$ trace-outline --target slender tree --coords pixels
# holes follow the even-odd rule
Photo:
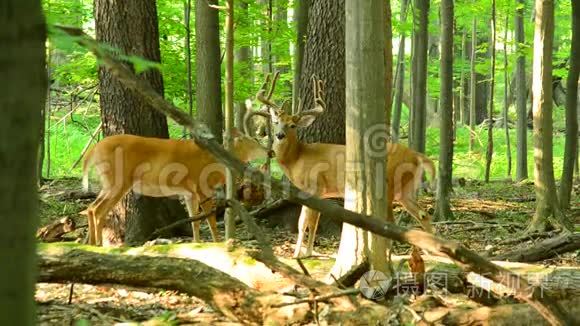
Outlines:
[[[460,79],[459,102],[459,117],[455,116],[455,121],[461,121],[465,125],[469,125],[469,116],[468,107],[465,102],[466,85],[465,70],[465,66],[467,47],[467,29],[463,28],[462,36],[461,49],[461,58]]]
[[[306,37],[308,41],[305,45],[303,62],[300,80],[300,100],[303,105],[303,109],[310,109],[313,102],[313,93],[311,79],[313,75],[324,81],[325,85],[327,105],[327,112],[314,121],[311,126],[300,130],[300,138],[308,142],[319,142],[345,144],[345,138],[345,45],[344,40],[345,0],[336,0],[334,1],[310,1],[310,7],[308,11],[308,29]]]
[[[0,223],[2,227],[0,233],[0,325],[37,325],[37,320],[35,310],[34,297],[37,275],[35,239],[34,235],[38,222],[38,212],[37,167],[40,126],[42,122],[40,113],[45,105],[47,86],[47,75],[45,63],[45,55],[46,29],[40,1],[30,0],[11,0],[0,3],[0,37],[3,49],[0,53],[0,69],[2,76],[0,83],[0,111],[3,115],[0,124]]]
[[[186,62],[186,72],[187,76],[186,83],[188,114],[193,118],[193,98],[192,81],[191,48],[191,30],[190,26],[191,18],[190,20],[191,8],[191,0],[185,0],[184,3],[184,20],[185,34],[184,43]],[[183,132],[184,138],[187,134],[187,130],[184,126]]]
[[[223,121],[222,109],[220,48],[219,25],[219,19],[218,10],[210,7],[210,5],[217,5],[217,0],[196,0],[195,14],[196,42],[196,99],[197,115],[200,120],[207,124],[214,135],[221,141],[222,137]]]
[[[410,147],[415,150],[422,153],[425,153],[426,129],[427,88],[427,75],[428,43],[429,39],[428,35],[429,15],[429,0],[414,0],[414,22],[413,45],[414,51],[412,59],[412,77],[413,101],[412,116],[410,130]]]
[[[159,36],[156,4],[156,0],[131,0],[120,2],[113,2],[106,0],[95,0],[94,11],[97,41],[116,47],[124,54],[139,56],[151,61],[160,62]],[[99,78],[101,117],[105,136],[120,134],[133,134],[152,137],[168,138],[168,129],[166,117],[146,104],[145,100],[129,91],[102,66],[99,70]],[[130,192],[115,208],[107,222],[103,235],[105,244],[134,243],[143,243],[154,230],[187,215],[178,200],[140,196]],[[160,70],[150,69],[139,76],[150,83],[158,93],[163,94],[163,82]]]
[[[233,109],[234,103],[234,80],[233,76],[234,70],[234,0],[227,0],[226,5],[226,53],[225,57],[226,63],[225,111],[225,132],[224,147],[228,150],[232,151],[232,130],[234,126],[234,113]],[[235,232],[235,226],[234,213],[230,207],[226,208],[224,217],[225,221],[225,240],[234,238]],[[234,198],[234,183],[232,170],[228,168],[226,171],[226,197],[229,201]]]
[[[293,98],[293,113],[296,114],[298,107],[298,103],[300,99],[300,82],[302,74],[302,69],[308,24],[308,13],[310,4],[310,0],[295,0],[295,18],[297,34],[296,43],[296,48],[294,56],[294,65]]]
[[[533,129],[535,166],[534,171],[534,180],[536,196],[536,211],[528,231],[543,230],[554,221],[568,228],[559,209],[553,166],[552,113],[552,59],[554,28],[554,0],[536,0],[535,9],[534,51],[532,88],[533,96]]]
[[[570,67],[567,79],[566,108],[566,134],[564,160],[560,189],[559,190],[561,208],[566,209],[570,207],[570,199],[573,181],[573,177],[574,161],[577,160],[578,140],[578,111],[577,107],[578,103],[578,81],[580,73],[580,3],[577,1],[572,1],[572,38],[570,54]]]
[[[346,0],[346,58],[347,90],[346,94],[347,106],[347,123],[346,162],[357,162],[346,172],[345,207],[356,212],[362,212],[382,220],[386,214],[386,196],[387,186],[384,171],[386,171],[386,139],[382,139],[382,148],[376,148],[376,134],[367,131],[377,129],[383,132],[387,131],[385,127],[386,117],[384,113],[385,106],[384,51],[385,44],[384,21],[384,0],[369,0],[362,2],[355,0]],[[345,223],[343,228],[337,261],[331,273],[335,276],[341,276],[368,257],[372,269],[388,273],[390,270],[385,257],[386,244],[385,239]]]
[[[491,43],[490,47],[491,51],[491,72],[490,89],[489,104],[488,119],[489,123],[488,128],[488,139],[486,154],[485,177],[485,182],[489,182],[490,176],[493,153],[494,148],[493,145],[493,137],[494,115],[494,98],[495,80],[496,48],[495,50],[496,42],[496,1],[492,0],[492,5],[491,9],[492,13],[491,18]]]
[[[237,45],[235,53],[235,59],[239,67],[239,71],[240,77],[246,89],[251,90],[254,83],[253,74],[253,67],[252,48],[250,44],[242,44]],[[248,15],[248,9],[249,7],[247,2],[242,0],[235,2],[239,9],[239,13],[236,17],[235,28],[238,33],[242,29],[246,29],[250,27],[251,21]],[[243,127],[243,120],[246,110],[245,100],[250,96],[251,96],[249,92],[245,92],[241,98],[242,89],[236,88],[236,98],[240,98],[242,99],[237,105],[235,126],[241,131]]]
[[[504,127],[506,142],[506,153],[508,164],[508,169],[507,173],[508,177],[511,177],[512,165],[511,144],[509,132],[508,110],[509,108],[509,92],[508,62],[508,55],[507,51],[509,19],[509,14],[506,14],[505,27],[504,38],[503,42],[504,62],[504,100],[503,115]]]
[[[390,133],[391,129],[391,120],[393,97],[392,99],[393,89],[393,63],[392,40],[392,23],[391,0],[384,0],[384,15],[385,26],[384,30],[385,34],[384,58],[385,66],[385,106],[386,116],[387,132]]]
[[[477,19],[474,15],[472,22],[471,48],[470,69],[470,95],[469,118],[469,124],[470,134],[469,147],[469,151],[474,151],[475,137],[476,113],[477,93],[477,89],[476,85],[477,77],[475,67],[476,59],[477,37]]]
[[[392,117],[391,130],[392,142],[398,142],[399,138],[401,116],[404,92],[405,60],[405,32],[402,30],[399,38],[399,43],[395,76],[394,104]],[[406,20],[408,4],[409,0],[401,0],[400,24],[403,24]]]
[[[517,58],[516,65],[516,75],[515,79],[516,91],[516,102],[517,122],[516,126],[517,140],[516,145],[517,149],[516,162],[516,180],[520,181],[528,178],[527,161],[527,117],[526,102],[527,98],[526,73],[525,55],[523,51],[525,39],[524,26],[524,19],[523,17],[525,0],[517,0],[515,19],[515,37]]]
[[[435,217],[441,220],[453,218],[450,205],[450,196],[452,189],[453,138],[453,27],[454,9],[453,0],[442,0],[440,8],[441,24],[440,23],[441,33],[440,93],[440,147],[437,195]]]

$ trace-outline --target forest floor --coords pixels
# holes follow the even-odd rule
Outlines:
[[[218,314],[197,298],[171,291],[137,288],[114,285],[98,286],[75,284],[71,296],[71,285],[39,283],[37,287],[38,321],[39,325],[110,325],[118,323],[139,323],[143,325],[236,325]],[[508,244],[503,242],[515,238],[523,233],[534,213],[535,196],[532,182],[515,183],[504,181],[496,181],[489,184],[468,180],[464,186],[456,186],[452,204],[455,221],[434,222],[439,237],[456,241],[479,253],[498,254],[521,247],[527,247],[540,240],[531,240]],[[72,217],[76,222],[77,230],[69,235],[71,241],[82,239],[85,231],[86,219],[78,214],[91,202],[92,198],[70,199],[69,193],[80,190],[80,180],[70,178],[51,181],[41,188],[40,213],[42,226],[64,217]],[[316,255],[307,266],[314,277],[322,279],[332,264],[339,245],[339,235],[320,234],[316,239],[315,248]],[[277,257],[291,259],[297,235],[283,227],[268,228]],[[571,252],[561,256],[536,263],[545,266],[564,266],[580,268],[580,252]],[[576,184],[571,210],[564,212],[573,219],[578,229],[580,222],[580,189]],[[404,244],[395,244],[395,255],[409,255],[410,247]],[[426,209],[433,206],[433,197],[422,195],[419,201]],[[251,237],[242,226],[238,231],[238,238],[242,243]],[[209,231],[203,223],[202,233],[209,241]],[[400,214],[400,208],[396,207],[395,212]]]

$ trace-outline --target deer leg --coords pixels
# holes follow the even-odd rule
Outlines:
[[[102,245],[102,230],[104,226],[104,221],[110,211],[119,201],[124,195],[124,192],[120,192],[115,194],[109,193],[104,194],[102,200],[95,205],[92,210],[94,231],[94,244],[98,246]]]
[[[209,225],[212,238],[214,242],[221,242],[217,227],[216,214],[216,212],[214,212],[206,218]],[[209,213],[213,209],[211,200],[207,200],[202,206],[204,213]]]
[[[187,196],[185,201],[188,212],[189,217],[192,218],[198,215],[199,209],[199,202],[197,194],[192,193],[191,195]],[[193,237],[193,242],[200,242],[200,221],[194,221],[193,223],[192,221]]]
[[[433,229],[431,223],[431,216],[425,211],[420,207],[415,198],[409,196],[405,196],[400,199],[400,202],[407,212],[411,215],[420,223],[422,227],[426,232],[433,233]]]
[[[308,219],[310,223],[308,226],[308,241],[306,255],[307,257],[312,255],[317,228],[319,222],[320,214],[318,211],[315,211],[310,209],[310,215]]]
[[[303,206],[301,212],[299,219],[298,226],[298,234],[297,241],[294,254],[294,258],[297,258],[301,256],[300,254],[306,230],[308,229],[310,233],[309,236],[309,248],[311,241],[313,247],[314,237],[311,232],[312,229],[316,230],[316,225],[313,229],[313,222],[318,222],[318,220],[313,221],[313,219],[318,217],[317,212],[306,206]],[[311,256],[312,248],[307,249],[307,254]]]

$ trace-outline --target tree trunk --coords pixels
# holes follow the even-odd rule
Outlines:
[[[523,48],[525,40],[524,25],[523,17],[525,0],[517,0],[518,9],[516,9],[515,22],[515,37],[517,58],[516,61],[516,76],[515,80],[516,90],[516,102],[517,122],[516,127],[517,141],[516,145],[517,149],[516,162],[516,180],[520,181],[528,178],[527,161],[527,111],[526,106],[528,89],[526,85],[525,56],[523,52]]]
[[[295,10],[295,18],[297,34],[294,61],[295,60],[293,86],[293,114],[296,114],[298,109],[298,103],[300,100],[300,82],[302,74],[303,59],[307,40],[306,39],[309,17],[308,13],[310,4],[310,0],[295,0],[296,7]]]
[[[34,299],[36,271],[35,232],[38,222],[38,198],[37,185],[39,134],[41,123],[41,112],[45,103],[47,88],[47,74],[45,56],[46,29],[40,1],[5,1],[0,4],[0,37],[3,49],[0,53],[0,69],[2,76],[0,83],[0,111],[2,115],[0,122],[0,200],[0,264],[1,268],[0,283],[0,325],[33,325],[37,324]]]
[[[142,1],[133,0],[120,3],[103,0],[96,0],[94,4],[95,21],[97,40],[119,48],[124,54],[141,56],[151,61],[160,62],[160,57],[156,4],[154,0]],[[107,69],[100,67],[99,72],[100,102],[104,134],[108,136],[118,134],[132,134],[144,136],[168,138],[167,122],[165,117],[146,104],[144,100],[130,92],[115,79]],[[103,232],[104,244],[134,243],[142,243],[156,229],[184,216],[186,212],[177,200],[143,197],[130,192],[114,209]],[[149,82],[158,93],[163,94],[163,81],[159,71],[152,69],[141,74],[140,78]]]
[[[271,50],[272,48],[272,66],[283,75],[290,73],[290,45],[288,39],[285,37],[279,37],[275,43],[272,43]],[[289,0],[275,0],[274,3],[275,7],[273,8],[275,11],[274,15],[273,35],[284,35],[289,30],[288,23],[288,10]],[[285,85],[284,89],[291,89],[291,85],[289,81],[281,80]]]
[[[229,151],[233,151],[233,139],[232,135],[234,124],[234,71],[234,5],[233,0],[226,0],[226,19],[225,23],[226,27],[225,66],[226,85],[225,90],[225,129],[224,148]],[[225,235],[225,240],[233,239],[235,235],[235,218],[234,213],[230,207],[227,207],[224,215]],[[226,168],[226,200],[232,200],[234,197],[234,177],[233,172],[230,168]]]
[[[560,189],[559,190],[561,208],[566,209],[570,208],[570,199],[573,182],[573,177],[574,163],[577,157],[578,135],[578,81],[580,73],[580,3],[577,1],[572,1],[572,43],[570,53],[570,67],[567,79],[566,96],[566,134],[564,160]]]
[[[491,67],[490,90],[489,102],[488,121],[489,121],[488,130],[486,157],[485,174],[485,182],[489,182],[490,178],[492,160],[494,147],[493,144],[493,137],[494,115],[494,102],[495,80],[495,71],[496,49],[495,50],[496,42],[496,4],[495,0],[492,0],[492,8],[491,29],[491,44],[490,48],[491,52]]]
[[[453,140],[453,27],[454,9],[453,0],[442,0],[441,5],[441,55],[440,78],[440,106],[441,110],[440,114],[440,153],[439,157],[437,194],[435,214],[435,218],[441,220],[448,220],[453,218],[450,203],[450,195],[452,191]]]
[[[552,0],[536,0],[535,8],[536,12],[535,23],[533,77],[532,89],[533,95],[533,118],[534,152],[535,163],[534,170],[534,180],[536,196],[536,210],[532,221],[529,230],[543,230],[551,224],[549,219],[557,221],[562,218],[559,208],[553,168],[553,147],[552,132],[553,128],[552,115],[552,58],[554,27],[554,4]]]
[[[392,117],[392,128],[391,134],[393,143],[399,141],[400,124],[404,92],[405,61],[405,34],[402,30],[400,37],[397,59],[397,64],[395,76],[394,107]],[[401,3],[400,24],[406,23],[407,9],[409,0],[402,0]]]
[[[346,75],[347,79],[346,91],[347,115],[346,162],[358,162],[346,171],[345,188],[345,208],[382,220],[387,215],[386,152],[386,117],[384,113],[385,105],[385,65],[384,0],[369,0],[362,2],[355,0],[346,0],[346,7]],[[387,248],[385,239],[344,223],[339,249],[338,258],[331,273],[336,277],[340,277],[361,263],[368,257],[371,269],[387,273],[391,270],[387,264],[385,253]]]
[[[414,25],[413,42],[412,73],[413,105],[412,109],[413,113],[410,125],[409,139],[411,148],[421,153],[425,153],[426,129],[427,85],[427,73],[428,43],[429,39],[428,30],[429,7],[430,5],[429,0],[414,0]]]
[[[504,48],[503,46],[504,54],[504,105],[503,112],[504,128],[506,140],[506,153],[508,164],[508,169],[507,176],[511,179],[512,164],[511,145],[509,130],[508,112],[509,108],[509,87],[508,64],[507,42],[508,36],[509,18],[509,14],[506,14],[505,28],[504,39]]]
[[[191,63],[192,59],[191,54],[191,30],[190,26],[191,18],[190,19],[191,11],[191,0],[185,0],[184,3],[184,19],[185,35],[184,42],[186,65],[186,69],[187,77],[186,81],[187,101],[187,106],[190,117],[193,117],[193,102],[192,71],[192,67]],[[188,135],[185,127],[183,133],[184,138]]]
[[[272,6],[272,0],[258,0],[258,4],[263,8],[262,12],[263,17],[262,22],[262,35],[260,45],[261,56],[262,62],[262,72],[265,74],[273,73],[272,46],[272,21],[273,17]]]
[[[196,44],[196,98],[197,116],[202,122],[206,123],[212,132],[221,143],[223,126],[221,83],[221,64],[218,10],[209,7],[210,4],[217,4],[218,0],[196,0],[195,14]]]
[[[315,120],[311,127],[302,129],[299,135],[302,140],[308,142],[319,142],[345,144],[345,60],[344,27],[345,17],[344,0],[335,1],[311,1],[308,16],[308,28],[302,70],[300,80],[300,101],[303,105],[304,110],[311,109],[313,104],[312,75],[324,81],[325,99],[327,105],[326,112]]]
[[[235,54],[235,58],[239,67],[239,72],[240,76],[243,81],[242,87],[237,87],[241,85],[236,85],[236,98],[240,99],[237,105],[236,120],[235,125],[239,130],[243,130],[243,121],[246,111],[245,99],[255,96],[249,92],[252,91],[254,82],[253,77],[253,72],[252,49],[250,45],[242,45],[237,48]],[[248,3],[244,1],[237,1],[238,9],[240,13],[237,18],[236,31],[244,30],[245,31],[251,28],[251,22],[248,16]]]
[[[478,18],[474,17],[472,23],[471,49],[470,68],[470,91],[469,122],[470,136],[469,147],[469,151],[473,151],[475,146],[475,136],[476,114],[477,93],[476,80],[477,77],[475,69],[476,56],[477,38],[477,19]]]
[[[465,74],[465,62],[467,57],[466,54],[468,48],[467,43],[467,30],[468,29],[464,28],[462,34],[462,39],[461,52],[462,50],[461,59],[461,73],[460,78],[459,111],[459,120],[457,116],[454,121],[460,121],[464,125],[469,125],[469,107],[466,103],[466,96],[467,88]]]
[[[384,30],[385,36],[384,53],[385,75],[385,104],[387,132],[390,136],[391,128],[391,122],[392,104],[393,100],[392,96],[393,92],[393,63],[392,40],[392,21],[391,0],[383,0],[384,4],[384,18],[385,26]]]

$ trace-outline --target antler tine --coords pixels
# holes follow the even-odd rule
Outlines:
[[[270,89],[268,93],[267,99],[270,100],[271,100],[276,84],[278,79],[279,79],[280,73],[278,70],[274,75]]]
[[[315,106],[312,109],[304,111],[300,111],[299,115],[307,115],[305,114],[314,115],[318,115],[324,112],[326,105],[325,101],[323,100],[324,94],[324,84],[322,80],[317,80],[315,75],[312,75],[313,90],[313,94]]]
[[[256,115],[257,115],[270,119],[271,116],[267,110],[262,110],[254,111],[252,105],[252,101],[248,99],[247,101],[246,99],[246,113],[244,117],[243,123],[243,127],[244,133],[248,136],[252,137],[250,134],[249,121]]]
[[[270,100],[272,92],[276,82],[277,76],[276,74],[268,91],[267,87],[270,82],[271,75],[269,74],[268,74],[265,81],[260,89],[256,95],[256,99],[264,104],[269,107],[273,107],[274,108],[279,109],[279,106],[274,103],[274,102]],[[265,94],[269,94],[268,96]]]

